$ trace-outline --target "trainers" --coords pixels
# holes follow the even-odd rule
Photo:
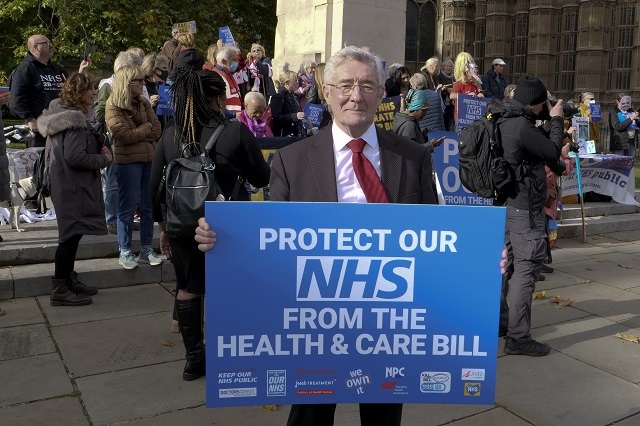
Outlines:
[[[130,270],[137,268],[139,266],[135,259],[133,255],[130,251],[126,251],[128,252],[121,252],[121,254],[119,258],[119,264],[125,268],[125,269]]]
[[[115,235],[117,235],[117,223],[107,223],[107,226],[108,234]]]
[[[544,273],[553,273],[554,271],[555,270],[551,267],[546,265],[547,264],[542,264],[541,268],[541,272]]]
[[[137,259],[137,262],[143,263],[147,263],[153,266],[159,265],[163,263],[163,260],[159,258],[155,251],[151,250],[145,252],[141,251]]]
[[[538,342],[532,339],[528,341],[522,342],[517,342],[511,338],[507,337],[505,340],[504,351],[505,353],[513,355],[542,356],[549,354],[550,350],[550,346],[547,344]]]

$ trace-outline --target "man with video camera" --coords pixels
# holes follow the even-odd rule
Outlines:
[[[513,98],[504,101],[505,119],[498,124],[505,158],[516,177],[506,201],[507,215],[505,234],[505,243],[508,253],[507,272],[503,275],[499,334],[506,336],[504,353],[534,356],[545,356],[551,351],[549,345],[535,341],[530,334],[532,297],[538,272],[547,254],[547,243],[545,231],[545,215],[543,209],[546,197],[546,183],[545,164],[556,164],[560,159],[564,136],[563,123],[563,103],[559,99],[553,108],[547,98],[547,91],[543,83],[537,78],[525,75],[518,80]],[[536,127],[536,120],[549,120],[550,128],[548,137],[541,128]]]

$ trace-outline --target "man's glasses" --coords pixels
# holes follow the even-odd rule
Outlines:
[[[335,85],[334,84],[324,83],[328,86],[331,86],[336,88],[340,91],[342,95],[347,96],[351,95],[356,86],[360,88],[360,93],[369,95],[376,94],[379,90],[379,86],[375,86],[367,83],[363,84],[344,83],[340,83]]]
[[[138,84],[142,84],[144,83],[144,79],[143,78],[139,78],[137,79],[131,79],[130,84],[136,83]]]

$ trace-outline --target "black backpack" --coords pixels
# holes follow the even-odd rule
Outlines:
[[[203,149],[201,144],[197,142],[186,144],[181,147],[180,157],[171,161],[165,168],[163,176],[158,192],[166,234],[172,238],[189,236],[193,237],[200,217],[204,217],[204,205],[205,201],[221,200],[225,199],[215,177],[215,164],[209,155],[217,140],[227,124],[222,122],[215,130]],[[235,198],[242,182],[238,181],[234,190],[233,198]]]
[[[503,151],[498,124],[505,120],[499,113],[491,114],[480,118],[461,130],[459,134],[459,176],[462,183],[467,189],[482,197],[497,200],[505,200],[508,196],[515,181],[515,175],[511,167],[503,157]]]

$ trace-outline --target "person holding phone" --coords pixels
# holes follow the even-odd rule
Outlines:
[[[87,74],[74,73],[68,79],[62,89],[59,99],[52,101],[49,108],[37,119],[37,125],[43,137],[46,137],[45,157],[46,165],[49,169],[51,197],[56,209],[58,232],[58,246],[55,253],[55,270],[52,280],[52,291],[50,299],[51,306],[78,306],[92,303],[91,296],[98,292],[97,288],[82,284],[74,270],[74,263],[80,239],[84,235],[106,235],[107,231],[100,173],[100,169],[105,167],[113,160],[110,151],[104,146],[105,135],[96,131],[88,121],[88,117],[96,97],[95,80]]]

